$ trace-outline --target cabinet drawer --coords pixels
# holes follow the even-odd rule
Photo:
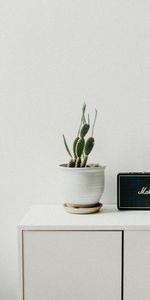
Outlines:
[[[150,231],[125,231],[124,248],[125,246],[124,255],[124,273],[125,271],[124,280],[124,290],[125,300],[132,300],[134,299],[139,300],[143,299],[144,300],[150,300]]]
[[[111,300],[121,300],[121,275],[122,245],[122,235],[121,231],[23,231],[23,292],[24,300]]]

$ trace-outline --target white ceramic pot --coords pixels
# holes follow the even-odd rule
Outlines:
[[[63,164],[59,166],[60,172],[60,185],[62,202],[65,203],[73,204],[78,205],[89,205],[96,204],[100,200],[104,190],[105,178],[104,174],[105,168],[105,166],[81,168],[70,168],[65,165],[67,164]]]

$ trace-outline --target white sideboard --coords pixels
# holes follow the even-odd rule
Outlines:
[[[100,213],[88,215],[75,215],[65,212],[61,205],[36,205],[31,208],[18,227],[19,281],[19,300],[150,300],[150,211],[118,211],[116,206],[106,205]]]

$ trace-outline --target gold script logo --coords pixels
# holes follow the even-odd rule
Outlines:
[[[149,195],[150,193],[150,189],[149,189],[146,187],[142,187],[140,191],[138,191],[138,194],[141,195]]]

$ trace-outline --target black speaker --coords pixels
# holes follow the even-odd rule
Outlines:
[[[150,210],[150,173],[144,172],[146,173],[119,173],[117,176],[117,205],[118,209],[123,210]]]

